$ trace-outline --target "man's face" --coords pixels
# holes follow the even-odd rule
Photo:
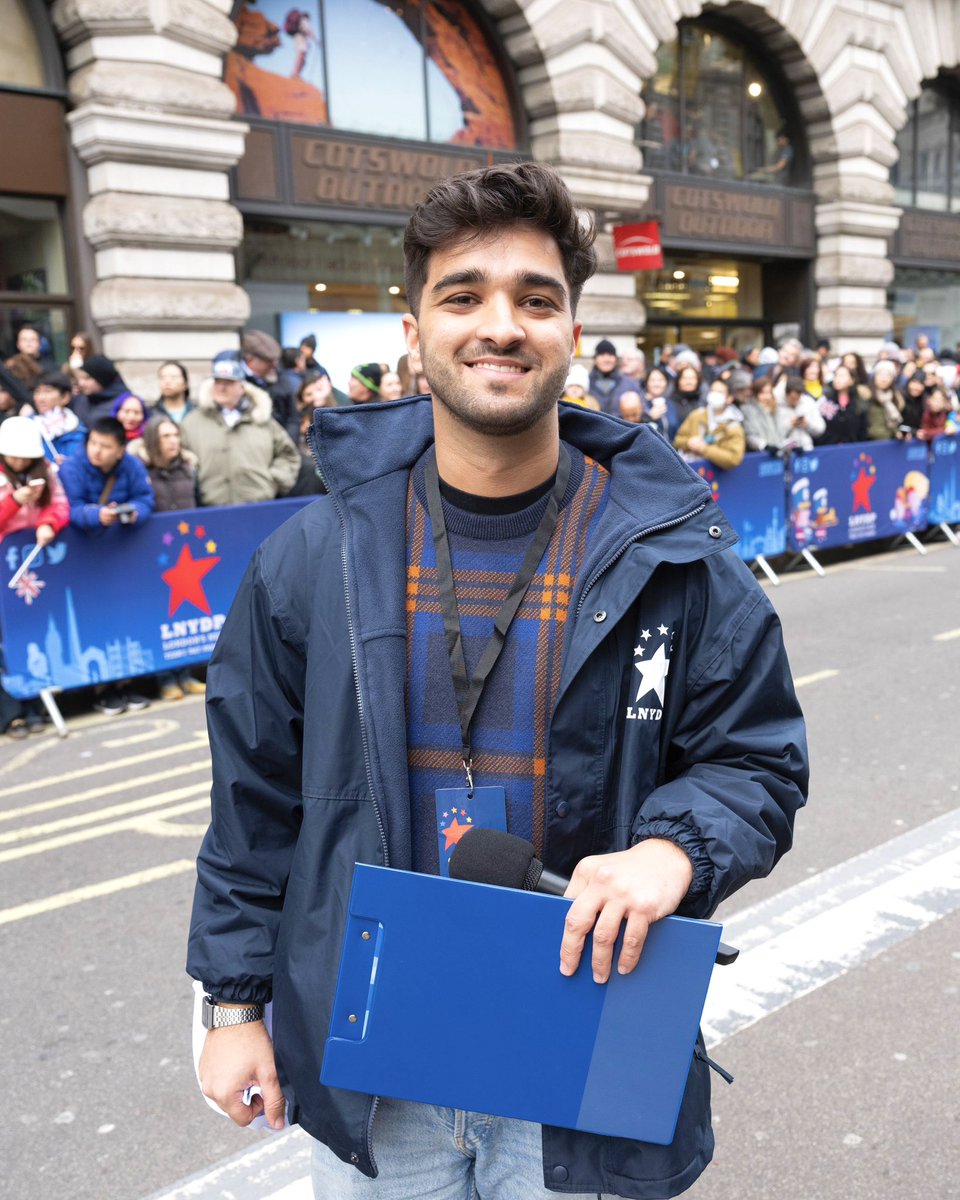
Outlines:
[[[32,329],[24,328],[19,331],[17,339],[17,350],[21,353],[33,357],[39,357],[40,353],[40,338],[37,332]]]
[[[250,371],[260,378],[264,378],[271,374],[274,368],[274,364],[273,360],[254,354],[245,356],[245,361]]]
[[[220,409],[233,409],[237,407],[244,394],[244,383],[234,380],[213,378],[213,400]]]
[[[352,403],[357,404],[365,403],[379,399],[371,390],[366,387],[357,379],[351,375],[348,381],[347,390],[348,396]]]
[[[782,367],[791,367],[797,364],[799,356],[798,352],[795,346],[789,344],[780,348],[779,355],[779,362]]]
[[[37,412],[43,414],[58,406],[65,406],[69,399],[69,394],[63,394],[58,389],[46,384],[36,386],[33,395],[33,405]]]
[[[113,437],[95,432],[90,432],[87,443],[87,454],[89,461],[103,473],[108,473],[119,463],[125,452],[125,447],[117,442]]]
[[[611,353],[602,353],[595,356],[595,365],[598,371],[604,374],[612,373],[616,369],[618,360],[616,355]]]
[[[431,254],[418,319],[406,314],[403,319],[409,353],[420,353],[433,396],[458,422],[485,436],[509,436],[527,432],[554,410],[563,390],[575,344],[582,327],[573,317],[559,249],[553,238],[544,231],[508,226],[475,241],[463,242]]]
[[[633,379],[640,379],[644,372],[645,366],[645,360],[643,356],[637,352],[633,351],[628,351],[621,357],[621,370],[623,374]]]

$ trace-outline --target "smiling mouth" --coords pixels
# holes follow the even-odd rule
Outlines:
[[[506,378],[514,378],[521,377],[529,372],[530,368],[520,363],[509,363],[485,361],[481,360],[464,364],[470,369],[476,371]]]

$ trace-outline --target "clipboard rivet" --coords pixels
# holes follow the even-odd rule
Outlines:
[[[361,934],[362,940],[369,941],[371,937],[371,933],[365,929]]]
[[[356,1014],[350,1013],[347,1020],[351,1023],[356,1023],[358,1019]]]

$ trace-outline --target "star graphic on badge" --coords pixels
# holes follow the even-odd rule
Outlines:
[[[643,641],[649,640],[652,635],[649,629],[644,629],[641,635]]]
[[[164,533],[161,540],[162,540],[163,544],[168,546],[172,544],[174,540],[173,534],[169,532]]]
[[[853,500],[852,512],[856,512],[861,508],[867,513],[872,512],[869,495],[869,491],[876,482],[876,476],[868,474],[865,468],[861,466],[857,478],[852,482]]]
[[[462,837],[474,827],[470,823],[461,825],[455,817],[451,825],[442,830],[446,840],[445,850],[450,850],[453,846],[458,844]]]
[[[658,633],[665,636],[668,632],[668,628],[662,624],[658,628]]]
[[[189,603],[208,615],[212,612],[202,584],[203,577],[219,563],[220,557],[193,559],[189,545],[184,544],[175,566],[162,573],[161,579],[170,587],[168,616],[173,616],[183,603]]]
[[[188,523],[181,521],[177,527],[179,532],[184,535],[188,534],[190,528]]]
[[[635,699],[635,703],[639,702],[642,697],[652,690],[657,696],[662,707],[664,699],[665,680],[668,673],[670,660],[666,658],[665,647],[661,643],[651,659],[641,663],[635,663],[635,667],[641,674],[641,683]]]
[[[203,539],[206,535],[206,531],[204,525],[197,525],[194,530],[195,536],[199,539]]]
[[[635,647],[634,652],[635,656],[640,657],[644,652],[645,647],[639,644]]]
[[[205,548],[208,553],[212,554],[216,552],[217,548],[216,542],[211,539],[205,543]]]

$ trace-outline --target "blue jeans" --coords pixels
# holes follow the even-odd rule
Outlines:
[[[356,1196],[373,1200],[558,1200],[560,1194],[543,1187],[541,1128],[538,1124],[404,1101],[382,1098],[377,1108],[374,1125],[374,1154],[380,1175],[372,1180],[341,1160],[323,1144],[315,1141],[312,1159],[312,1181],[315,1200],[347,1200]],[[565,1200],[598,1200],[597,1194],[565,1194]]]

